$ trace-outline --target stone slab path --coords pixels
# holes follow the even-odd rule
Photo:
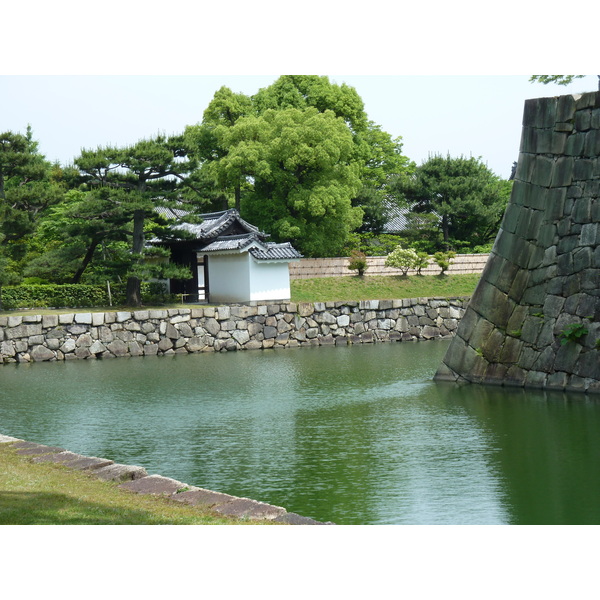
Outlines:
[[[295,525],[330,525],[334,523],[324,523],[289,512],[284,508],[245,498],[237,497],[196,487],[170,478],[157,475],[149,475],[144,467],[120,464],[108,459],[85,456],[71,452],[59,447],[43,445],[0,434],[0,443],[7,443],[16,449],[17,454],[29,457],[35,463],[47,462],[56,463],[75,470],[86,471],[100,479],[121,482],[118,487],[133,493],[165,496],[174,501],[210,510],[223,515],[235,518],[274,522]]]

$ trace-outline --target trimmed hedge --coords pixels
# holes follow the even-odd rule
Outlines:
[[[64,284],[39,284],[33,285],[7,286],[0,289],[0,308],[7,310],[14,309],[35,308],[63,308],[102,307],[109,306],[108,288],[104,285]],[[141,286],[142,299],[148,303],[172,302],[172,296],[167,294],[165,284],[157,282],[143,282]],[[126,284],[113,284],[111,287],[112,305],[124,305],[126,301]]]

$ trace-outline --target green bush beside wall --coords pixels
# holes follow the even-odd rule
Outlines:
[[[104,307],[110,305],[107,287],[99,285],[69,284],[41,284],[35,285],[8,286],[1,289],[1,302],[0,307],[4,310],[30,308],[69,308],[92,307]],[[167,294],[166,287],[163,283],[153,282],[149,283],[143,282],[141,291],[143,300],[147,303],[158,303],[172,301],[171,295]],[[125,305],[126,295],[126,284],[112,284],[111,287],[112,305]]]

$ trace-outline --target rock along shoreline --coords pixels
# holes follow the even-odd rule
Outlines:
[[[246,498],[238,497],[205,489],[158,475],[149,475],[144,467],[120,464],[108,459],[80,455],[58,447],[43,445],[0,434],[0,444],[6,443],[16,450],[17,454],[27,456],[34,463],[48,462],[62,465],[70,469],[84,471],[102,480],[120,482],[119,488],[140,494],[159,495],[184,504],[212,511],[218,514],[234,518],[262,521],[292,525],[332,525],[293,513],[288,512],[285,508]]]

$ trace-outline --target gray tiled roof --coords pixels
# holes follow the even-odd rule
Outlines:
[[[259,238],[253,234],[245,234],[247,235],[229,236],[218,238],[208,243],[208,245],[202,247],[202,252],[215,252],[233,250],[240,250],[253,243],[260,243]]]
[[[383,204],[385,208],[386,222],[383,229],[384,233],[396,233],[406,229],[407,223],[407,215],[410,211],[408,208],[400,207],[393,203],[386,200],[384,200]]]
[[[250,254],[257,260],[279,260],[284,259],[286,260],[302,258],[302,256],[289,242],[278,244],[271,242],[263,244],[264,249],[255,247],[250,249]]]
[[[203,220],[201,224],[180,223],[174,226],[175,229],[179,229],[187,231],[193,234],[199,240],[203,240],[217,237],[236,221],[238,222],[241,227],[250,233],[255,233],[262,237],[267,237],[265,233],[260,232],[258,228],[252,225],[240,217],[238,212],[234,209],[210,213],[206,213],[199,215]],[[183,218],[188,213],[182,210],[158,207],[157,212],[165,217],[178,220]]]
[[[259,239],[257,235],[253,234],[235,236],[228,236],[212,241],[199,251],[206,254],[233,251],[237,250],[241,251],[249,247],[249,253],[257,260],[286,260],[302,258],[302,255],[288,242],[279,244],[272,242],[265,242]]]
[[[187,231],[194,235],[198,244],[194,251],[202,253],[213,253],[243,251],[247,248],[249,253],[257,260],[261,261],[297,259],[303,257],[289,242],[280,244],[264,241],[269,236],[241,218],[235,208],[230,210],[204,214],[200,215],[203,220],[200,224],[179,223],[173,227]],[[166,217],[178,220],[186,216],[185,212],[177,209],[157,208],[158,213]],[[220,235],[227,231],[229,227],[237,223],[233,231],[244,231],[235,235]]]
[[[393,234],[404,231],[408,225],[408,215],[413,214],[417,224],[419,221],[418,216],[411,212],[411,207],[401,207],[385,199],[383,203],[387,220],[382,232]],[[439,217],[435,211],[431,214],[433,214]]]

